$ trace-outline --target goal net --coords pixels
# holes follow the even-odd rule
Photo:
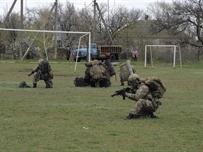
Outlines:
[[[180,47],[176,45],[145,45],[145,54],[144,67],[148,66],[147,65],[147,60],[150,61],[152,68],[153,66],[153,57],[154,53],[156,55],[161,53],[162,51],[162,54],[164,50],[167,56],[168,55],[172,53],[172,58],[173,58],[172,60],[173,64],[173,68],[175,68],[176,64],[176,58],[177,52],[179,53],[178,56],[179,56],[180,66],[182,69],[182,65],[181,52]]]

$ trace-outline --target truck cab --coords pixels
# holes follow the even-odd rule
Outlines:
[[[118,45],[97,45],[96,43],[92,43],[91,45],[90,52],[90,57],[91,59],[95,59],[104,60],[109,58],[111,62],[115,62],[114,61],[119,59],[119,54],[123,53],[122,52],[122,46]],[[77,60],[79,63],[81,59],[86,59],[88,54],[87,55],[88,51],[87,52],[88,48],[88,47],[87,46],[77,49],[73,50],[72,53],[72,57],[75,62]],[[77,57],[77,53],[78,55],[78,60]]]
[[[83,47],[78,49],[73,50],[72,53],[72,57],[75,62],[76,60],[76,58],[79,63],[81,59],[86,59],[88,51],[88,47],[86,46]],[[92,42],[90,50],[90,54],[92,58],[97,58],[98,54],[98,48],[97,44],[93,43]],[[77,53],[78,55],[78,60],[77,57]]]

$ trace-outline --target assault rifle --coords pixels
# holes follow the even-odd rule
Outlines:
[[[33,70],[28,76],[28,77],[32,75],[33,74],[34,74]]]
[[[131,90],[131,88],[127,87],[128,88],[124,88],[120,90],[115,91],[115,93],[111,95],[111,97],[118,96],[118,95],[122,95],[124,101],[125,99],[125,92],[130,92]]]

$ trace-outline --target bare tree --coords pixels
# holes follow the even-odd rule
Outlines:
[[[54,24],[54,14],[53,10],[54,6],[52,5],[50,5],[50,7],[27,9],[27,16],[25,22],[28,29],[49,30],[53,30]],[[53,43],[52,39],[53,35],[52,33],[28,33],[30,38],[27,42],[29,46],[30,45],[33,45],[34,48],[39,47],[41,51],[42,52],[35,52],[35,55],[42,55],[47,52],[48,49],[53,47]]]
[[[6,31],[8,32],[4,32],[4,41],[6,44],[7,48],[9,48],[13,53],[14,58],[18,55],[19,51],[20,43],[19,37],[19,33],[16,31]],[[7,21],[8,22],[5,22],[4,26],[7,28],[15,29],[16,27],[16,29],[20,28],[20,18],[19,14],[15,13],[11,13]]]
[[[195,46],[199,47],[197,46],[203,45],[203,37],[201,36],[203,31],[203,0],[193,0],[187,1],[189,0],[186,0],[182,1],[174,1],[171,6],[169,3],[163,2],[158,2],[154,3],[154,5],[149,8],[150,14],[152,14],[153,15],[155,20],[154,20],[152,28],[156,33],[166,30],[171,34],[175,35],[179,35],[180,40],[181,38],[181,43],[186,43]],[[183,33],[186,35],[183,37],[180,36],[184,36],[179,33]]]
[[[134,39],[130,38],[131,32],[129,31],[133,29],[132,28],[142,16],[144,12],[138,9],[134,9],[128,10],[127,8],[123,7],[119,7],[112,11],[111,12],[109,19],[108,26],[109,26],[112,37],[112,38],[115,42],[120,43],[125,47],[130,48],[131,45],[135,45],[133,44],[133,40]]]
[[[124,7],[112,8],[109,14],[107,4],[101,2],[99,5],[100,10],[96,12],[96,24],[94,21],[94,13],[93,9],[94,7],[90,5],[85,7],[81,9],[76,10],[74,4],[66,1],[65,5],[58,4],[58,30],[67,31],[78,31],[95,32],[95,43],[100,44],[109,44],[110,39],[108,35],[110,34],[115,44],[123,44],[123,42],[127,44],[130,40],[126,42],[126,37],[122,37],[118,34],[122,31],[126,34],[126,29],[130,28],[134,24],[139,20],[142,14],[142,11],[133,9],[129,10]],[[52,5],[44,7],[28,9],[26,9],[26,16],[24,16],[24,27],[27,29],[40,29],[53,30],[55,25],[55,19],[54,12],[50,12]],[[49,47],[53,46],[51,39],[53,35],[49,33],[39,33],[34,44],[34,45],[39,47],[43,51]],[[68,46],[73,47],[73,45],[77,45],[78,40],[81,35],[73,34],[61,34],[61,36],[63,43],[62,47]],[[28,33],[24,35],[24,39],[28,46],[33,43],[31,42],[35,39],[36,33]],[[17,26],[20,22],[16,20],[20,19],[17,13],[18,17],[13,18],[13,22],[8,22],[6,27],[13,28],[18,28]],[[18,32],[10,32],[11,36],[8,38],[16,41]],[[84,39],[83,43],[87,43],[88,39]]]
[[[197,60],[195,61],[199,61],[200,52],[203,45],[203,36],[202,38],[203,30],[203,0],[184,0],[182,1],[175,1],[171,4],[164,2],[157,2],[152,5],[149,9],[150,14],[154,16],[154,21],[151,27],[153,32],[158,33],[164,31],[164,30],[173,35],[179,39],[178,43],[182,46],[188,46],[187,50],[194,50],[192,51]]]
[[[119,32],[120,34],[123,30],[126,34],[127,30],[125,29],[129,28],[139,20],[142,14],[142,11],[133,9],[129,10],[125,7],[119,7],[112,9],[111,10],[109,14],[107,16],[107,10],[105,6],[106,5],[103,5],[102,10],[103,13],[102,14],[105,20],[106,26],[107,26],[113,41],[117,44],[118,44],[121,38],[119,35]],[[100,33],[100,37],[101,39],[106,41],[106,44],[109,40],[109,38],[107,36],[107,31],[106,31],[100,18],[98,18],[98,22],[99,28],[98,32]]]
[[[59,25],[62,31],[75,31],[79,30],[77,28],[79,24],[78,23],[78,14],[73,3],[71,3],[67,1],[65,5],[64,6],[60,4],[59,7],[59,16],[58,14],[59,20]],[[65,46],[69,46],[71,49],[76,40],[78,40],[78,35],[74,34],[72,34],[66,33],[68,34],[63,34],[62,39],[64,47]]]

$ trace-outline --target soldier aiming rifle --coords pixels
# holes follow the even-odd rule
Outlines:
[[[146,80],[140,78],[137,74],[133,74],[129,76],[128,83],[132,87],[129,92],[129,89],[126,90],[124,89],[116,91],[112,96],[111,94],[112,97],[118,95],[122,95],[124,100],[126,97],[132,100],[136,101],[134,106],[132,110],[130,112],[126,119],[134,119],[142,117],[144,117],[159,118],[153,114],[159,107],[161,104],[161,103],[158,99],[162,98],[164,93],[165,93],[166,89],[160,80],[156,77],[149,77],[145,79]]]

